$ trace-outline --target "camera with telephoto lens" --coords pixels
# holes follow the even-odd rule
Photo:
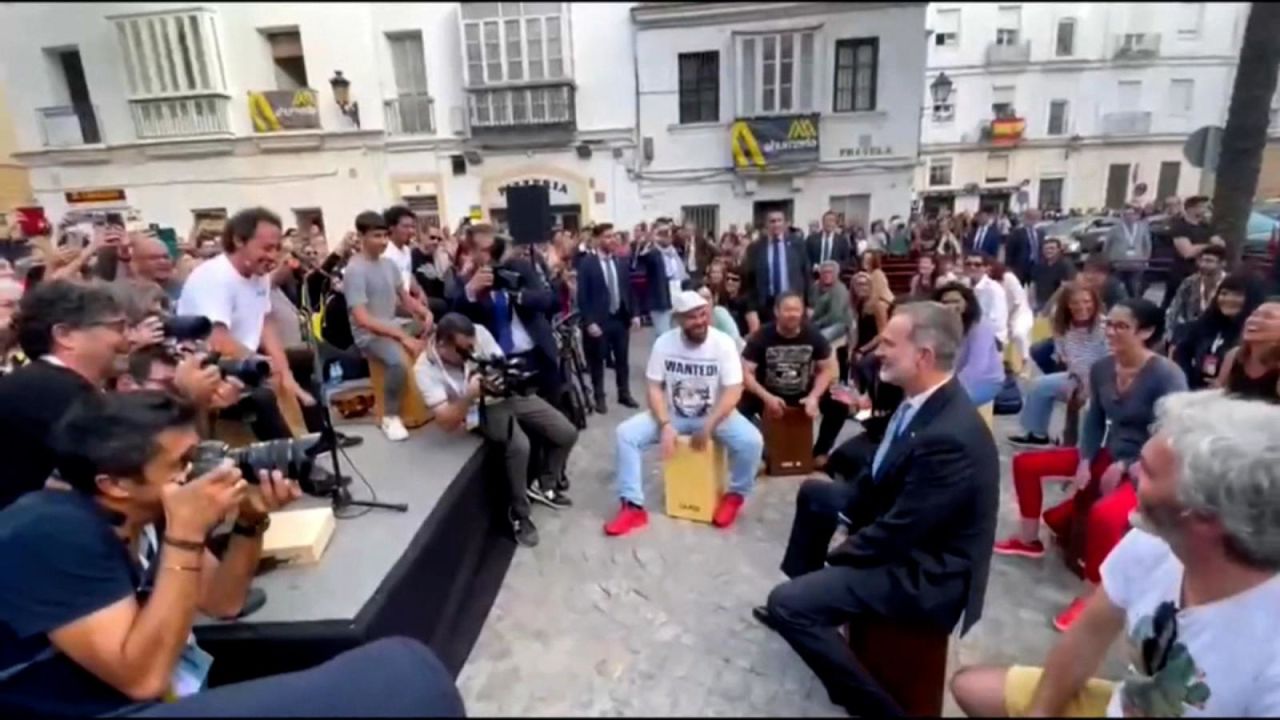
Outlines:
[[[310,478],[316,446],[322,437],[321,433],[312,433],[299,438],[288,438],[257,442],[238,448],[232,448],[225,443],[215,440],[203,441],[197,445],[188,478],[197,478],[213,470],[225,459],[230,459],[239,470],[247,483],[258,484],[260,471],[269,472],[279,470],[285,477],[304,481]]]
[[[523,286],[523,277],[519,272],[504,268],[498,267],[493,269],[494,278],[493,285],[493,289],[498,290],[503,290],[509,292],[518,292]]]
[[[224,358],[218,353],[209,353],[201,364],[201,367],[216,366],[224,379],[233,377],[237,379],[247,387],[257,387],[271,375],[271,367],[269,361],[266,357],[258,355],[252,355],[242,358]]]
[[[508,358],[504,356],[486,357],[472,355],[466,359],[476,364],[483,395],[496,398],[506,398],[527,392],[530,388],[536,372],[528,368],[522,359]]]
[[[206,339],[212,333],[212,323],[208,318],[196,315],[185,316],[179,315],[166,317],[162,321],[162,330],[165,338],[181,342],[197,341]]]

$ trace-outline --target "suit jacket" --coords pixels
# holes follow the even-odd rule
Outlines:
[[[584,324],[594,323],[602,326],[610,316],[609,310],[610,298],[604,272],[604,260],[593,253],[583,258],[578,267],[578,307]],[[632,317],[634,305],[631,292],[630,278],[626,263],[616,257],[609,257],[607,262],[612,263],[616,274],[619,298],[619,314],[628,321]]]
[[[897,619],[926,623],[940,629],[952,629],[963,615],[965,632],[981,617],[996,526],[1000,475],[998,455],[992,434],[958,381],[952,378],[929,397],[893,441],[884,457],[876,478],[868,470],[853,480],[857,492],[846,513],[852,522],[849,538],[829,554],[828,563],[857,569],[859,594],[879,614]]]
[[[976,250],[989,257],[997,257],[1000,248],[1004,243],[1005,238],[1000,232],[997,224],[993,222],[989,227],[980,247],[975,245],[982,230],[982,227],[975,227],[966,239],[965,244],[965,252]]]
[[[746,286],[756,307],[770,317],[774,299],[770,286],[771,281],[769,261],[771,242],[762,234],[747,250],[746,263],[752,278]],[[789,290],[799,293],[807,302],[809,286],[812,281],[812,267],[809,263],[808,255],[798,237],[793,235],[786,237],[786,266]]]
[[[647,253],[633,253],[631,262],[633,267],[640,268],[644,273],[646,280],[646,289],[649,309],[655,311],[666,311],[672,308],[670,285],[661,251],[655,246]]]
[[[1030,282],[1030,276],[1034,261],[1043,240],[1042,231],[1025,225],[1014,230],[1006,239],[1005,264],[1024,284]]]
[[[502,263],[501,268],[519,273],[521,277],[521,302],[517,305],[514,293],[509,294],[509,306],[524,326],[533,341],[535,348],[543,353],[547,361],[554,363],[558,353],[549,318],[557,309],[555,293],[539,276],[530,261],[524,258],[512,258]],[[492,294],[485,293],[473,299],[467,298],[464,279],[460,277],[454,285],[453,308],[475,322],[483,326],[496,336],[497,320]]]
[[[842,268],[848,265],[852,256],[852,248],[848,236],[838,231],[833,234],[832,243],[831,258],[840,264]],[[810,265],[817,265],[821,258],[823,232],[809,234],[805,244]]]

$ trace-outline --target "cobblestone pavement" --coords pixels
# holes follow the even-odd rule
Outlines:
[[[534,506],[542,543],[535,549],[518,549],[503,587],[458,682],[472,716],[843,716],[813,675],[782,640],[753,621],[749,613],[783,577],[777,568],[788,535],[799,478],[761,478],[737,524],[727,531],[662,515],[662,489],[653,454],[646,459],[646,489],[651,511],[649,527],[623,538],[605,538],[601,525],[617,508],[613,488],[614,428],[632,412],[617,406],[611,393],[609,415],[593,417],[570,460],[575,508],[558,512]],[[1048,619],[1068,602],[1080,584],[1053,556],[1042,561],[994,558],[983,618],[965,638],[952,644],[951,664],[1002,663],[1041,664],[1057,636]],[[999,533],[1008,533],[1016,524],[1016,512],[1008,470],[1009,446],[1001,442],[1004,476]],[[633,334],[632,387],[638,399],[651,331]],[[1015,431],[1015,418],[996,418],[998,439]],[[1114,651],[1102,675],[1116,677],[1122,667]],[[948,695],[946,715],[960,714]],[[1046,499],[1054,502],[1059,492],[1049,487]]]

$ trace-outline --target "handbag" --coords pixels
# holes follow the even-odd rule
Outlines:
[[[1023,405],[1021,394],[1016,375],[1007,371],[1002,387],[993,400],[993,414],[998,415],[1012,415],[1020,413]]]

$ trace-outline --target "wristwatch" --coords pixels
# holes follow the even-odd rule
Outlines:
[[[232,528],[231,532],[236,535],[254,539],[261,538],[270,526],[270,515],[264,515],[255,523],[247,524],[241,519],[237,519]]]

